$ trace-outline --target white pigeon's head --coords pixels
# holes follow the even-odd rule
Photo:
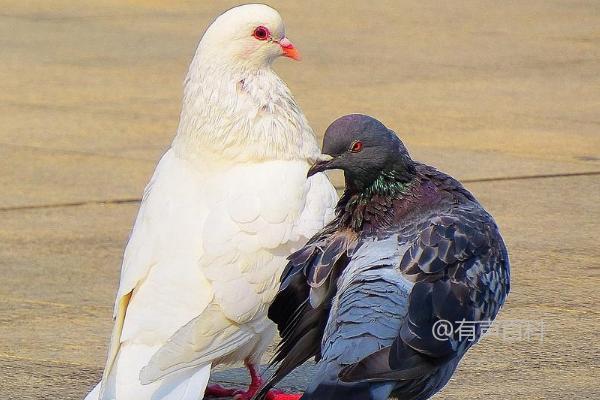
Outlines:
[[[271,68],[273,61],[281,56],[299,60],[299,53],[286,37],[283,22],[278,12],[270,7],[262,4],[249,4],[233,8],[220,15],[207,29],[200,42],[186,77],[180,122],[177,135],[173,143],[173,148],[181,157],[215,157],[228,160],[305,160],[315,158],[320,152],[312,130],[286,85]]]
[[[247,4],[230,9],[221,15],[209,26],[202,39],[199,46],[199,53],[204,57],[210,57],[212,62],[222,61],[227,64],[260,67],[269,65],[280,56],[285,56],[296,60],[300,58],[299,52],[285,36],[285,28],[281,17],[277,11],[267,5],[259,4]]]

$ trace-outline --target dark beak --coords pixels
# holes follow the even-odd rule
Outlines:
[[[330,165],[334,159],[334,158],[328,155],[324,154],[322,154],[310,168],[307,174],[307,178],[317,173],[322,172],[328,169],[329,169]]]

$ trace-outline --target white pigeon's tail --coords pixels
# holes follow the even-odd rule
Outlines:
[[[210,376],[211,364],[206,365],[199,368],[192,368],[180,371],[169,375],[164,378],[143,386],[139,380],[139,373],[142,367],[147,363],[149,357],[157,348],[136,344],[129,344],[121,347],[109,376],[104,385],[102,397],[100,399],[100,382],[83,400],[202,400]]]
[[[93,389],[84,399],[85,400],[99,400],[99,398],[101,383],[98,383]]]

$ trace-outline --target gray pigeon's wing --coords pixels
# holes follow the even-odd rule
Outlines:
[[[282,275],[280,289],[269,309],[268,317],[276,323],[282,339],[271,364],[280,363],[276,371],[257,396],[258,398],[293,369],[312,357],[320,358],[320,345],[331,307],[331,299],[335,292],[335,281],[348,262],[356,242],[356,234],[349,230],[337,231],[331,225],[314,237],[306,246],[289,257],[289,262]]]
[[[346,382],[361,381],[412,380],[430,374],[440,365],[464,353],[474,342],[470,336],[460,334],[459,321],[491,321],[499,310],[509,290],[509,269],[506,249],[495,224],[490,216],[477,205],[455,211],[453,215],[434,217],[419,233],[410,249],[404,255],[400,264],[400,271],[415,283],[409,298],[408,314],[404,320],[398,335],[391,346],[386,347],[343,369],[339,378]],[[444,324],[448,320],[452,327],[452,335],[440,339],[435,325]],[[482,324],[475,324],[475,337],[480,337]]]

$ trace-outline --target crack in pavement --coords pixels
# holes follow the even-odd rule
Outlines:
[[[55,208],[72,207],[90,205],[118,204],[124,204],[139,203],[141,200],[141,198],[128,198],[124,199],[100,200],[81,201],[51,204],[33,205],[20,206],[6,207],[0,207],[0,212],[18,211]]]
[[[22,211],[29,210],[45,209],[71,207],[90,205],[121,204],[128,204],[139,203],[142,198],[136,198],[111,199],[103,200],[96,200],[80,201],[50,204],[32,205],[16,206],[0,207],[0,212]],[[562,178],[588,176],[595,176],[600,175],[600,171],[587,171],[585,172],[563,173],[531,175],[484,178],[482,178],[460,180],[461,183],[484,183],[506,181],[529,180],[556,178]],[[343,187],[336,187],[339,191]]]
[[[109,305],[85,304],[71,304],[40,300],[32,300],[20,298],[0,296],[0,303],[11,303],[17,305],[17,306],[22,305],[46,306],[64,309],[65,308],[74,308],[82,310],[98,310],[105,311],[107,310],[112,312],[113,307]]]
[[[585,172],[564,173],[544,174],[530,175],[516,176],[498,177],[486,178],[468,179],[460,180],[460,182],[465,183],[478,183],[491,182],[502,181],[525,180],[544,179],[553,178],[572,177],[589,176],[600,175],[600,171],[587,171]]]

